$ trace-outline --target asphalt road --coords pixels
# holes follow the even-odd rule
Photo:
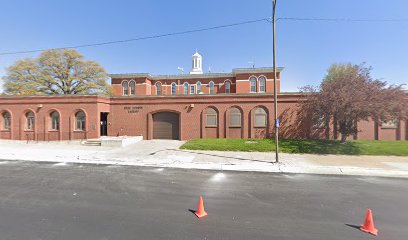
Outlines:
[[[268,173],[226,172],[222,173],[214,171],[170,169],[92,165],[67,165],[47,163],[7,162],[0,162],[0,239],[36,240],[55,239],[117,240],[122,239],[244,239],[373,239],[375,238],[349,225],[360,225],[363,221],[366,208],[372,208],[376,225],[379,230],[379,236],[375,239],[408,239],[408,180],[383,178],[272,174]],[[196,209],[200,194],[203,195],[206,210],[209,216],[198,220],[189,209]]]

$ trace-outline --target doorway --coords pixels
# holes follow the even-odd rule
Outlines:
[[[100,115],[100,136],[107,136],[108,132],[108,113],[106,112],[101,112]]]

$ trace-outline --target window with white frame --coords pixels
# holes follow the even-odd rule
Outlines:
[[[53,111],[50,115],[51,121],[51,130],[59,130],[60,122],[60,117],[58,112],[57,111]]]
[[[190,85],[190,94],[195,94],[195,85]]]
[[[10,113],[6,111],[7,112],[3,112],[2,116],[3,120],[3,130],[10,130],[11,128],[11,115]]]
[[[234,107],[230,109],[229,120],[229,127],[241,127],[241,122],[242,116],[241,112],[238,108]]]
[[[208,108],[206,112],[206,127],[217,127],[217,121],[218,115],[216,110],[212,108]]]
[[[267,125],[267,114],[264,108],[260,107],[259,107],[255,109],[254,114],[254,127],[266,127]]]
[[[171,93],[172,95],[176,95],[177,93],[177,87],[176,83],[173,82],[171,85]]]
[[[122,84],[123,91],[123,95],[126,96],[128,95],[128,82],[126,81],[125,80]]]
[[[35,116],[33,112],[31,111],[26,113],[26,130],[34,130],[35,124]]]
[[[157,82],[156,85],[156,95],[162,95],[162,86],[160,82]]]
[[[130,91],[130,95],[135,95],[135,82],[133,81],[131,81],[129,85]]]
[[[312,127],[316,129],[322,128],[326,128],[328,123],[327,122],[328,119],[324,114],[318,115],[317,114],[312,117],[313,124]]]
[[[260,76],[258,79],[259,85],[259,92],[264,92],[266,91],[265,87],[266,79],[264,76]]]
[[[225,87],[225,93],[228,93],[229,95],[230,91],[231,85],[230,81],[227,81],[224,83]]]
[[[86,117],[84,112],[82,111],[78,111],[75,115],[75,130],[80,131],[84,131],[86,128]]]
[[[184,89],[182,90],[184,90],[183,92],[186,96],[188,94],[189,86],[189,84],[188,83],[184,83],[183,87]]]
[[[250,80],[250,92],[257,92],[257,81],[256,77],[251,77]]]
[[[210,81],[209,86],[210,94],[214,94],[214,82],[212,81]]]
[[[394,120],[385,121],[381,122],[381,128],[395,128],[399,127],[397,125],[398,121],[394,119]]]
[[[198,81],[196,84],[197,88],[197,94],[200,94],[201,92],[201,82]]]

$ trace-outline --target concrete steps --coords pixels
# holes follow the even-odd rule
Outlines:
[[[80,144],[87,146],[101,146],[102,144],[100,139],[89,139],[84,141]]]
[[[98,139],[91,139],[83,140],[80,145],[89,146],[95,146],[114,147],[124,147],[129,145],[134,144],[142,140],[143,140],[143,136],[129,136],[111,137],[104,136]]]

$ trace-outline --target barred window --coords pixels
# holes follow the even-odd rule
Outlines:
[[[264,108],[259,107],[255,109],[254,114],[254,127],[266,127],[267,125],[267,114]]]
[[[84,131],[86,128],[86,117],[84,112],[82,111],[78,111],[75,115],[76,122],[75,129],[75,130],[80,131]]]
[[[131,81],[129,85],[130,87],[130,95],[135,95],[135,82],[133,81]]]
[[[250,80],[250,91],[253,92],[257,92],[257,81],[256,77],[251,77]]]
[[[171,91],[172,95],[176,95],[177,93],[177,87],[176,83],[173,82],[171,85]]]
[[[229,126],[232,127],[241,127],[241,120],[242,116],[241,112],[237,107],[236,109],[235,107],[230,109],[229,120]]]
[[[259,84],[259,92],[265,92],[265,88],[266,78],[263,76],[262,76],[258,78]]]
[[[162,95],[162,86],[160,82],[157,82],[156,85],[156,94],[158,95]]]
[[[51,130],[59,130],[60,121],[60,117],[58,112],[54,111],[50,114],[51,120]]]
[[[30,111],[31,112],[26,113],[26,130],[34,130],[35,124],[35,117],[34,113]]]
[[[216,110],[212,108],[208,108],[206,112],[206,127],[217,127],[217,120],[218,116]]]
[[[184,94],[187,95],[188,93],[189,88],[189,84],[188,83],[184,83]]]
[[[227,81],[224,83],[225,87],[225,93],[228,93],[229,95],[230,91],[231,83],[228,81]]]
[[[122,83],[123,91],[123,95],[126,96],[128,95],[128,83],[129,82],[125,81]]]
[[[6,130],[10,130],[11,128],[11,114],[9,112],[5,112],[2,114],[3,120],[3,129]]]
[[[214,94],[214,82],[212,81],[211,80],[209,84],[210,94]]]

